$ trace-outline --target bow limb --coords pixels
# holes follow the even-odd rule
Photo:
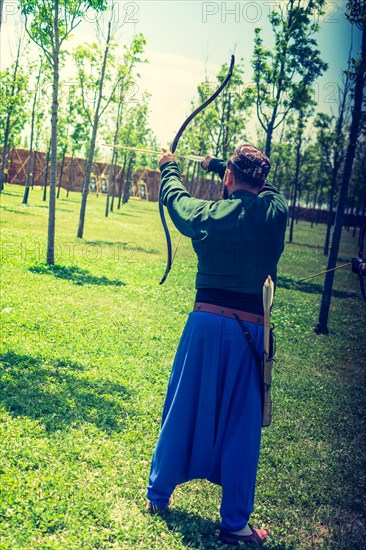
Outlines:
[[[216,99],[221,92],[226,86],[231,78],[235,62],[235,58],[233,54],[231,57],[231,61],[228,73],[224,80],[217,90],[201,105],[194,111],[189,116],[182,125],[178,131],[173,143],[171,150],[173,154],[177,147],[179,141],[185,129],[192,120],[204,109],[213,101]]]
[[[215,100],[231,79],[235,62],[235,58],[232,54],[229,70],[224,80],[215,92],[202,104],[189,115],[178,131],[175,137],[171,148],[171,152],[174,153],[178,145],[178,143],[184,131],[190,122],[204,109],[212,102]],[[160,184],[159,197],[159,211],[166,238],[167,250],[167,263],[165,272],[160,282],[160,285],[164,283],[171,269],[173,259],[172,254],[172,247],[170,233],[166,222],[162,198],[162,187]]]

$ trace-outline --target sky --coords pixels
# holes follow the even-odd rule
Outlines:
[[[262,27],[265,46],[272,46],[272,37],[267,16],[282,0],[248,0],[237,2],[182,0],[177,1],[161,0],[116,1],[116,22],[120,27],[118,35],[121,45],[128,43],[134,34],[142,33],[147,41],[145,56],[149,63],[139,67],[140,78],[131,89],[131,101],[138,101],[145,89],[150,93],[150,124],[161,145],[171,144],[176,132],[191,110],[191,101],[195,98],[198,85],[207,74],[209,81],[213,81],[222,64],[229,63],[231,54],[235,54],[238,59],[243,58],[245,71],[245,85],[252,81],[251,59],[254,42],[254,28]],[[328,0],[325,14],[320,19],[320,30],[317,39],[323,60],[328,63],[329,68],[313,87],[319,110],[328,112],[337,110],[337,85],[346,66],[351,39],[351,26],[344,17],[345,1]],[[0,65],[2,70],[11,63],[11,53],[15,51],[16,29],[22,23],[16,0],[5,0],[1,38]],[[78,26],[66,47],[70,51],[77,43],[90,42],[95,39],[95,14],[90,13],[86,21]],[[254,112],[248,127],[248,138],[255,139],[257,123]],[[353,35],[354,56],[360,48],[360,32]],[[62,77],[66,80],[70,78],[66,71]],[[36,53],[36,48],[33,44],[32,49]]]

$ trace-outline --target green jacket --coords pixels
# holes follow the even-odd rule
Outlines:
[[[246,293],[261,295],[263,283],[269,274],[276,281],[277,264],[284,249],[285,234],[288,214],[288,206],[285,197],[273,186],[267,183],[258,196],[246,190],[236,191],[225,200],[214,201],[197,199],[191,196],[183,184],[178,166],[175,162],[168,162],[161,166],[162,199],[176,228],[184,235],[190,238],[198,259],[198,269],[196,277],[196,288],[217,288]],[[221,174],[225,164],[215,159],[216,165],[214,171]]]

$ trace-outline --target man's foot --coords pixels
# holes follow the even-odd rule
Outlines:
[[[228,531],[222,527],[220,528],[219,539],[222,543],[230,545],[238,545],[240,542],[249,543],[256,541],[257,542],[264,542],[267,538],[270,532],[266,529],[259,529],[253,528],[248,522],[247,526],[251,529],[251,534],[245,535],[239,535]]]
[[[168,503],[164,508],[160,508],[156,505],[151,502],[148,499],[146,507],[149,514],[151,515],[155,515],[160,513],[166,510],[173,504],[174,500],[172,495],[171,495]]]

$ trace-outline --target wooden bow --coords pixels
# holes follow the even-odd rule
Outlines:
[[[214,93],[213,95],[209,97],[206,101],[190,114],[178,131],[175,137],[171,148],[171,152],[174,153],[178,145],[180,139],[184,131],[190,122],[204,109],[217,98],[217,97],[226,86],[231,78],[235,61],[234,55],[232,55],[229,70],[227,75],[222,83]],[[160,184],[159,197],[159,211],[166,238],[167,250],[167,262],[165,272],[160,282],[160,285],[164,283],[169,273],[172,266],[172,247],[171,238],[165,217],[162,196],[162,187]]]

